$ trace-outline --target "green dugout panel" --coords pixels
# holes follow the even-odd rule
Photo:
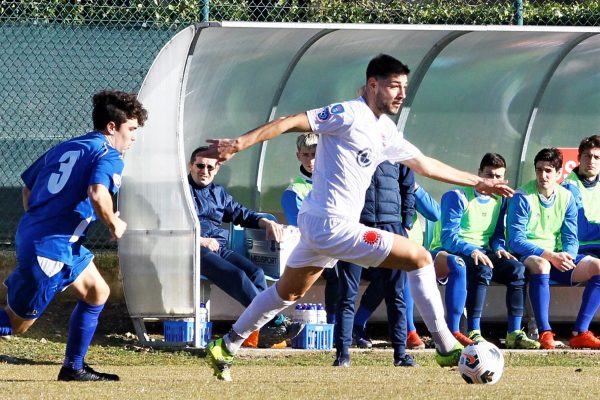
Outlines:
[[[179,33],[163,48],[148,73],[139,95],[151,114],[136,144],[126,156],[126,166],[119,205],[124,219],[129,222],[129,231],[119,247],[126,300],[132,317],[194,317],[203,294],[200,287],[199,228],[186,180],[188,158],[193,149],[211,138],[235,137],[271,119],[354,97],[365,81],[365,69],[369,60],[379,53],[389,53],[410,66],[409,95],[399,116],[395,116],[399,129],[424,152],[465,170],[476,171],[482,155],[489,150],[503,154],[509,163],[508,176],[513,187],[533,177],[532,158],[539,149],[547,146],[576,147],[583,136],[598,133],[600,114],[600,28],[574,28],[304,24],[278,24],[222,22],[192,26]],[[239,154],[223,166],[216,182],[225,186],[232,195],[247,206],[282,217],[279,196],[298,171],[294,134],[288,134]],[[213,318],[233,318],[231,300],[212,303]],[[450,187],[423,178],[418,181],[437,198]],[[552,311],[557,319],[572,320],[576,312],[566,306]],[[496,318],[505,315],[502,295],[488,301],[498,305]]]

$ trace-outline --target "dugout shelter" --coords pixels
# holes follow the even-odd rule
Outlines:
[[[187,162],[191,151],[209,138],[235,137],[271,119],[355,97],[357,89],[364,84],[366,64],[377,53],[390,53],[411,67],[408,97],[395,121],[408,139],[426,153],[459,168],[475,172],[485,151],[499,152],[507,159],[510,184],[516,187],[534,177],[532,161],[537,150],[548,146],[574,148],[584,136],[600,133],[600,28],[557,27],[252,23],[224,22],[193,25],[176,34],[161,50],[147,74],[139,94],[150,115],[135,144],[127,156],[118,206],[129,227],[118,248],[127,307],[138,328],[148,318],[196,318],[199,304],[208,294],[200,279],[199,226],[187,185]],[[297,172],[295,134],[289,134],[240,153],[222,167],[217,179],[236,199],[251,208],[276,215],[283,223],[279,196]],[[581,293],[578,289],[562,288],[561,296],[553,296],[552,319],[574,321]],[[212,319],[235,319],[241,308],[224,295],[212,303]],[[504,320],[503,293],[490,290],[484,318]],[[422,178],[418,182],[438,199],[450,187]]]

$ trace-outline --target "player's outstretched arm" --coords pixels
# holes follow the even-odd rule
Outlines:
[[[88,196],[97,215],[108,227],[114,240],[120,239],[125,232],[127,224],[119,218],[118,213],[113,212],[113,206],[112,197],[107,187],[100,184],[95,184],[88,187]]]
[[[406,165],[421,175],[444,182],[458,185],[475,187],[478,192],[491,195],[493,194],[508,197],[512,196],[514,190],[507,185],[507,181],[501,180],[482,178],[478,176],[452,167],[436,159],[421,154],[414,158],[401,162]]]
[[[207,142],[211,144],[205,152],[200,153],[203,157],[214,158],[220,162],[224,162],[230,158],[236,153],[241,151],[253,145],[276,137],[287,132],[308,132],[312,130],[305,112],[297,114],[279,118],[250,131],[235,139],[208,139]]]

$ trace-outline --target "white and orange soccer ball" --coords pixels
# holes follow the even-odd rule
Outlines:
[[[480,342],[465,347],[461,355],[458,366],[459,371],[463,379],[470,384],[496,384],[500,379],[504,370],[504,358],[502,352],[494,344],[487,342]]]

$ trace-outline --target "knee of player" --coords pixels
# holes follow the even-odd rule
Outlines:
[[[590,278],[594,276],[596,276],[600,275],[600,259],[595,258],[591,258],[591,261],[588,268]]]
[[[489,286],[491,280],[492,274],[491,268],[486,265],[478,265],[474,269],[469,271],[468,276],[469,282],[479,285]]]
[[[452,255],[448,255],[447,260],[447,265],[449,270],[455,272],[466,272],[466,266],[464,261],[460,256]]]
[[[302,298],[306,292],[299,289],[279,288],[281,287],[277,286],[277,293],[282,300],[287,301],[296,301]]]
[[[27,332],[32,325],[32,322],[27,321],[26,323],[21,323],[23,324],[16,323],[13,321],[11,325],[12,330],[12,334],[17,335]]]
[[[515,286],[525,285],[526,275],[526,269],[524,265],[520,263],[514,263],[514,268],[513,268],[509,277],[510,285],[511,283],[514,287]]]
[[[428,251],[423,247],[416,247],[416,249],[413,255],[413,258],[415,263],[418,268],[422,268],[427,266],[433,264],[433,260],[430,252]]]
[[[535,257],[531,256],[525,260],[525,264],[527,271],[531,274],[549,274],[551,269],[551,264],[546,260],[540,257]]]
[[[110,287],[104,282],[100,283],[102,284],[97,284],[91,296],[88,297],[88,302],[95,304],[103,304],[107,301],[110,294]]]
[[[280,294],[280,296],[283,300],[288,301],[297,301],[304,297],[304,294],[306,293],[296,292],[287,292],[289,293]]]

